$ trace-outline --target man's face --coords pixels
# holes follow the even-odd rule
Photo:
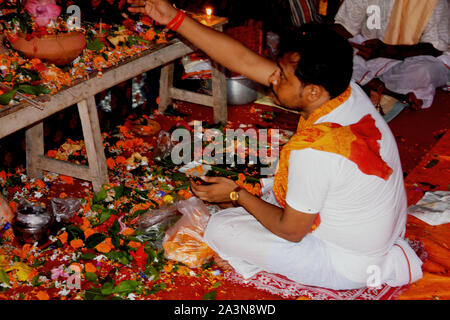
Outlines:
[[[271,76],[269,80],[271,85],[270,86],[272,90],[272,98],[275,104],[291,109],[303,109],[305,102],[303,98],[303,85],[294,73],[297,66],[299,59],[298,53],[286,53],[277,61],[278,69]]]

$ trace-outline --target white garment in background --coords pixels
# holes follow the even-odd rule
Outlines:
[[[422,278],[421,261],[403,238],[405,230],[406,216],[406,198],[401,167],[396,142],[385,121],[373,106],[368,97],[357,84],[352,83],[352,94],[346,102],[317,121],[338,123],[345,126],[355,123],[367,114],[371,114],[382,134],[380,155],[394,171],[387,181],[377,177],[363,174],[353,162],[339,155],[310,149],[291,151],[286,201],[290,206],[299,211],[312,214],[320,212],[321,223],[314,233],[306,235],[298,244],[280,238],[266,229],[251,215],[242,208],[227,209],[212,216],[204,236],[208,245],[245,277],[249,277],[262,270],[281,274],[302,284],[337,289],[349,289],[365,286],[369,276],[368,272],[377,267],[380,272],[380,282],[396,287]],[[270,187],[270,180],[265,180],[263,200],[275,204],[275,199]]]
[[[447,0],[440,0],[436,6],[420,39],[421,43],[430,43],[437,49],[445,53],[440,57],[422,56],[408,58],[403,61],[384,58],[378,58],[367,61],[355,54],[353,80],[363,85],[375,78],[380,78],[389,90],[402,94],[413,92],[417,98],[423,100],[422,108],[429,108],[433,101],[436,89],[446,85],[450,76],[448,65],[449,46],[449,9]],[[335,18],[335,23],[342,25],[355,37],[349,40],[358,43],[371,39],[384,40],[391,13],[395,0],[345,0],[341,6]],[[380,7],[380,23],[379,28],[373,28],[367,21],[368,17],[367,8],[373,5]]]

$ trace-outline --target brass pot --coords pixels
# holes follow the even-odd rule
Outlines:
[[[60,66],[67,65],[80,55],[86,46],[86,42],[83,33],[75,31],[53,35],[46,35],[39,38],[35,37],[28,41],[23,34],[19,34],[17,40],[11,43],[12,47],[23,54],[26,58],[38,58],[47,62]]]

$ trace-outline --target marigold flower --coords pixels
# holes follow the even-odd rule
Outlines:
[[[63,175],[59,175],[59,179],[63,182],[67,184],[73,184],[74,182],[74,181],[73,177],[71,177]]]
[[[106,162],[108,169],[113,170],[116,164],[113,158],[108,158],[106,161]]]
[[[68,234],[66,231],[64,232],[58,236],[58,238],[61,242],[62,244],[66,244],[68,238]]]
[[[130,241],[128,245],[133,248],[135,248],[135,249],[140,247],[141,245],[141,243],[136,241]]]
[[[102,242],[95,247],[96,250],[102,253],[107,253],[111,251],[114,247],[114,246],[111,241],[111,238],[108,237]]]
[[[84,242],[80,239],[75,239],[70,242],[70,246],[75,249],[76,249],[80,248],[84,246]]]
[[[49,300],[50,298],[48,294],[44,291],[39,291],[36,295],[36,297],[40,300]]]
[[[85,266],[85,270],[86,272],[95,273],[97,270],[95,266],[91,263],[86,263]]]
[[[93,234],[97,232],[94,229],[90,228],[86,228],[84,231],[84,235],[86,239]]]

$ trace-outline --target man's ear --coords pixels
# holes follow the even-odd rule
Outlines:
[[[305,91],[308,101],[313,103],[322,98],[323,94],[327,92],[326,91],[322,86],[313,84],[312,84],[305,86]]]

